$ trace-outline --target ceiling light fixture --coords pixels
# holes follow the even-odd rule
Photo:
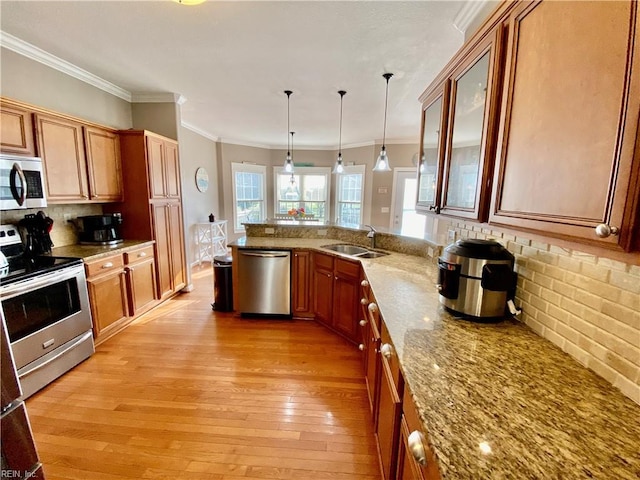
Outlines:
[[[189,6],[198,5],[205,2],[207,0],[174,0],[175,2],[180,4]]]
[[[291,153],[292,147],[289,146],[289,133],[291,133],[291,144],[293,140],[293,133],[295,132],[290,132],[290,111],[289,106],[290,100],[290,96],[293,92],[290,90],[285,90],[284,92],[287,96],[287,143],[287,154],[284,165],[284,171],[288,173],[293,173],[293,162]]]
[[[343,113],[343,97],[347,92],[343,90],[337,91],[340,96],[340,115],[339,138],[339,150],[337,160],[332,173],[337,174],[342,174],[344,170],[341,148],[342,119]]]
[[[383,171],[387,172],[391,171],[385,145],[386,135],[386,122],[387,116],[388,94],[388,90],[389,80],[393,75],[393,73],[386,73],[382,75],[386,80],[385,108],[384,118],[383,135],[383,142],[381,150],[379,155],[374,166],[373,171],[379,172]]]
[[[292,198],[299,199],[300,197],[300,192],[297,186],[294,174],[292,169],[290,178],[289,185],[286,190],[285,195],[288,199],[294,199]],[[295,132],[291,131],[290,133],[291,137],[291,143],[290,152],[288,152],[288,158],[290,158],[293,165],[293,136]]]

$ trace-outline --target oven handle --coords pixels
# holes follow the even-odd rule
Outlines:
[[[41,275],[35,278],[32,278],[4,286],[0,290],[0,298],[5,299],[35,290],[42,287],[78,276],[83,271],[83,267],[80,265]]]
[[[27,195],[27,184],[26,179],[21,167],[18,163],[14,163],[10,173],[10,188],[13,198],[15,199],[19,206],[23,205],[26,199]],[[18,187],[16,184],[16,175],[20,180],[20,193],[18,193]]]
[[[71,350],[77,347],[78,345],[87,340],[88,337],[92,335],[92,331],[88,331],[78,339],[55,355],[45,361],[26,370],[18,372],[20,379],[29,375],[44,367],[64,355]]]

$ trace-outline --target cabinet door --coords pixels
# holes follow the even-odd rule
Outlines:
[[[499,144],[490,219],[491,223],[522,227],[552,235],[579,238],[591,243],[629,249],[632,242],[633,219],[640,193],[638,177],[639,162],[633,163],[640,107],[640,55],[638,3],[629,1],[607,2],[543,2],[519,6],[510,17],[505,86],[503,96]],[[619,228],[619,235],[600,239],[593,228],[601,223]]]
[[[81,124],[52,115],[40,114],[35,114],[38,148],[39,154],[42,158],[45,170],[46,190],[46,196],[49,203],[67,203],[89,200],[87,177],[87,168],[83,137]]]
[[[32,116],[32,112],[22,108],[3,104],[0,104],[0,137],[1,141],[0,145],[0,149],[3,153],[18,154],[28,156],[36,156]]]
[[[163,140],[152,136],[147,136],[146,141],[149,173],[150,195],[152,199],[163,199],[167,197],[167,192],[164,168],[165,160],[165,150]]]
[[[492,161],[495,150],[495,128],[499,103],[498,75],[500,71],[501,47],[501,30],[497,29],[494,34],[490,35],[468,54],[467,58],[451,75],[450,105],[447,129],[447,140],[441,208],[441,213],[483,221],[486,216],[490,194],[488,185],[493,165]]]
[[[158,297],[162,299],[170,295],[173,291],[172,284],[171,261],[171,245],[168,207],[165,202],[160,204],[152,204],[154,232],[156,255],[156,260]]]
[[[379,353],[381,341],[379,332],[376,323],[371,317],[368,323],[368,344],[366,350],[366,373],[365,378],[370,407],[373,417],[374,428],[377,428],[378,414],[378,403],[380,387],[380,357]]]
[[[126,267],[129,298],[129,315],[134,316],[154,302],[156,298],[156,279],[155,262],[152,256],[146,260],[135,263]]]
[[[444,155],[446,143],[446,126],[449,97],[449,81],[446,81],[443,85],[427,98],[423,104],[422,125],[421,129],[420,160],[418,164],[418,188],[416,208],[418,210],[439,212],[442,188]]]
[[[177,292],[186,286],[184,243],[184,239],[182,215],[182,209],[180,203],[170,203],[168,206],[168,220],[170,233],[169,238],[170,242],[171,282],[173,292]]]
[[[335,261],[333,296],[333,305],[332,322],[333,328],[355,343],[359,340],[358,322],[359,304],[360,280],[360,264],[357,262],[352,262],[338,258]]]
[[[165,163],[166,195],[170,198],[180,198],[181,194],[180,181],[180,175],[178,151],[178,145],[167,141],[164,142],[165,154]]]
[[[381,364],[381,376],[378,409],[377,437],[384,479],[389,480],[395,479],[396,475],[397,450],[399,439],[399,433],[401,410],[402,403],[397,391],[393,382],[393,376],[383,358]]]
[[[295,250],[293,254],[293,259],[292,272],[293,276],[292,285],[292,295],[293,315],[297,317],[313,317],[312,306],[312,290],[311,286],[312,280],[312,269],[311,252],[306,250]]]
[[[123,188],[119,136],[110,131],[94,127],[84,127],[84,135],[88,172],[89,190],[91,199],[102,202],[114,202],[123,200]]]
[[[326,325],[331,326],[332,322],[333,302],[333,257],[326,255],[313,252],[313,283],[312,287],[313,295],[313,311],[316,320]]]
[[[118,269],[110,273],[87,279],[88,289],[94,326],[94,338],[106,334],[110,326],[116,326],[117,322],[124,321],[128,316],[128,305],[126,289],[125,273],[123,269]]]

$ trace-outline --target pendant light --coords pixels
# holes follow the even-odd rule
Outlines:
[[[339,150],[337,160],[332,173],[337,174],[342,174],[344,170],[344,166],[342,157],[341,146],[342,119],[343,113],[343,97],[348,92],[341,90],[337,92],[340,96],[340,115],[339,138]]]
[[[285,90],[284,92],[287,96],[287,143],[287,153],[284,165],[284,171],[288,173],[293,173],[293,162],[291,152],[289,145],[290,118],[290,111],[289,106],[290,100],[290,96],[293,92],[290,90]]]
[[[385,108],[384,120],[383,135],[383,142],[381,150],[379,155],[374,166],[373,171],[380,172],[387,172],[391,171],[385,145],[386,135],[386,120],[387,116],[388,94],[388,90],[389,80],[393,75],[393,73],[386,73],[382,75],[386,80]]]
[[[300,199],[300,193],[296,183],[294,174],[292,169],[289,184],[285,192],[285,197],[293,199],[293,198]],[[293,165],[293,136],[295,132],[290,132],[291,138],[290,157]]]

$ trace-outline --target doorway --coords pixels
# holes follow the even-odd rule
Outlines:
[[[424,238],[426,220],[426,216],[416,213],[415,206],[417,195],[417,173],[415,168],[395,168],[394,173],[392,207],[390,229],[404,236],[419,238]]]

